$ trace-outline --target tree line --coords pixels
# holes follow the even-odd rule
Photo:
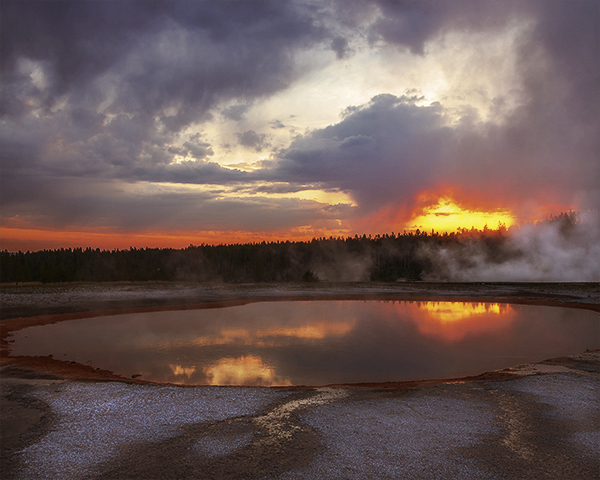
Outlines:
[[[65,248],[32,252],[0,252],[0,282],[44,282],[180,281],[245,283],[250,282],[346,281],[379,281],[418,280],[436,267],[426,252],[433,248],[441,248],[475,241],[482,245],[490,259],[498,261],[508,255],[519,255],[506,244],[510,234],[502,224],[497,230],[461,229],[455,233],[416,232],[367,236],[316,238],[310,241],[291,241],[220,245],[191,245],[184,249],[162,248],[137,248],[106,250],[87,248]],[[577,215],[571,213],[549,218],[548,222],[557,222],[566,231],[577,223]]]
[[[393,236],[385,235],[374,237],[320,238],[305,242],[266,242],[247,244],[189,246],[183,249],[161,248],[134,248],[112,251],[88,248],[65,248],[32,252],[0,252],[0,277],[2,282],[48,282],[171,281],[274,282],[332,280],[388,280],[400,278],[418,279],[423,267],[414,254],[422,235]]]

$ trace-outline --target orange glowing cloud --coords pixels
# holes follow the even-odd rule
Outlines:
[[[352,220],[352,230],[359,234],[397,232],[398,226],[404,224],[409,217],[411,212],[402,205],[386,205],[371,215]]]
[[[214,385],[236,385],[277,386],[291,385],[291,380],[278,377],[273,367],[263,363],[262,359],[257,356],[249,355],[235,358],[223,358],[209,366],[203,367],[203,371],[209,379],[209,384]]]

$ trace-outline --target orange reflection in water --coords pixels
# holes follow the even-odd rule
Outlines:
[[[249,330],[239,328],[241,329],[223,329],[212,335],[206,335],[200,336],[193,340],[192,344],[199,346],[221,345],[236,344],[249,345],[253,344],[253,336]]]
[[[223,329],[214,335],[197,337],[192,343],[199,346],[238,344],[260,346],[267,346],[288,345],[287,339],[292,338],[311,340],[323,339],[327,337],[336,336],[343,336],[347,334],[355,327],[356,321],[331,322],[322,321],[316,323],[299,326],[281,327],[271,327],[254,331],[246,329]],[[279,342],[276,337],[280,338]]]
[[[212,385],[254,385],[258,386],[291,385],[291,381],[277,376],[275,370],[271,365],[264,364],[260,356],[247,355],[235,358],[222,358],[210,365],[203,367],[203,371],[208,379],[208,383]]]
[[[175,376],[185,376],[189,378],[193,374],[196,372],[196,367],[184,367],[180,365],[169,365],[172,371]]]
[[[445,302],[416,302],[411,306],[419,311],[416,323],[418,329],[422,334],[436,336],[450,342],[460,341],[469,336],[487,332],[501,331],[514,321],[515,316],[513,308],[509,304],[489,303]]]
[[[344,383],[363,383],[459,377],[600,347],[598,313],[581,310],[487,303],[346,300],[259,302],[231,308],[129,314],[81,319],[30,327],[13,332],[10,355],[15,356],[48,356],[108,370],[125,377],[140,377],[144,380],[195,385],[217,384],[262,385],[326,385]]]
[[[356,321],[349,321],[347,322],[322,322],[296,327],[275,327],[263,330],[256,331],[257,337],[265,338],[266,337],[291,337],[305,339],[321,339],[332,336],[343,336],[349,333],[355,327]]]
[[[478,303],[456,302],[427,302],[419,304],[419,307],[427,312],[431,318],[439,319],[442,322],[450,322],[463,320],[471,316],[487,314],[494,314],[498,315],[513,310],[509,305]]]

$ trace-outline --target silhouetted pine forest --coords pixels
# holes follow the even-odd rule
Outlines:
[[[382,281],[419,280],[425,274],[435,268],[426,252],[432,249],[447,248],[475,241],[490,261],[495,262],[520,254],[507,241],[510,235],[501,224],[497,230],[461,230],[455,233],[443,234],[422,232],[368,236],[364,235],[344,238],[320,238],[305,242],[267,242],[248,244],[190,246],[184,249],[134,248],[110,251],[88,248],[71,248],[30,252],[0,252],[0,282],[99,282],[130,281],[263,282],[334,281]],[[578,222],[575,212],[549,218],[546,222],[557,223],[564,234]]]

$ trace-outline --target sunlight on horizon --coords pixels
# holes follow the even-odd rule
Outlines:
[[[464,209],[450,197],[442,197],[438,199],[437,203],[424,207],[413,214],[413,216],[407,224],[409,230],[414,230],[418,229],[423,232],[427,232],[434,230],[439,233],[454,232],[459,229],[469,229],[474,228],[478,230],[482,230],[486,227],[492,230],[498,229],[501,223],[506,229],[515,224],[515,218],[512,213],[506,210],[486,211]]]

